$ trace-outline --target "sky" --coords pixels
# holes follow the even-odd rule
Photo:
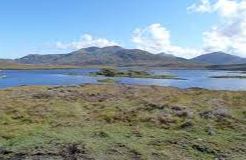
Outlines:
[[[116,0],[16,0],[0,0],[0,58],[18,58],[30,54],[48,54],[67,53],[82,48],[93,46],[103,47],[107,46],[118,45],[127,48],[136,48],[146,50],[154,54],[163,52],[186,58],[191,58],[206,53],[217,51],[221,51],[240,56],[246,57],[246,0],[174,0],[170,1],[164,0],[124,0],[122,1]]]

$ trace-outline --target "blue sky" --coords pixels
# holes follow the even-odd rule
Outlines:
[[[220,17],[216,12],[207,14],[195,12],[194,7],[190,13],[186,8],[199,2],[201,0],[174,0],[170,1],[162,0],[125,0],[121,1],[117,0],[2,0],[0,3],[0,58],[15,58],[30,54],[43,54],[64,53],[76,49],[80,46],[87,46],[82,44],[84,40],[88,40],[82,36],[87,34],[93,43],[86,42],[87,45],[100,43],[99,39],[121,45],[127,48],[136,48],[145,49],[152,48],[138,40],[144,40],[148,41],[148,38],[157,41],[155,37],[147,37],[154,32],[149,32],[152,24],[157,24],[151,27],[160,34],[164,33],[159,31],[168,31],[163,37],[168,37],[167,45],[176,53],[175,46],[179,49],[187,48],[194,50],[200,50],[204,45],[203,34],[220,21]],[[137,30],[138,41],[133,42],[133,37]],[[185,52],[184,55],[179,54],[179,56],[188,57]],[[78,46],[72,45],[72,43],[81,44]],[[160,52],[168,51],[160,48]],[[161,40],[166,39],[161,37],[157,40]],[[159,52],[158,48],[152,51]],[[158,44],[152,44],[157,46]]]

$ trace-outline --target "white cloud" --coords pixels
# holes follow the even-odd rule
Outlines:
[[[204,46],[206,50],[211,51],[217,51],[219,50],[234,54],[241,56],[246,56],[246,28],[245,23],[246,25],[246,20],[242,21],[238,21],[236,22],[215,27],[206,32],[204,32],[204,38],[203,36],[204,42]]]
[[[213,12],[218,13],[221,23],[216,25],[216,26],[203,33],[204,45],[205,50],[210,51],[218,51],[218,50],[245,57],[246,55],[246,0],[216,0],[215,4],[207,0],[201,0],[199,4],[194,4],[187,9],[191,11],[203,13],[206,12],[210,13]],[[205,11],[199,8],[206,8],[210,8]]]
[[[215,2],[211,4],[211,0],[200,0],[199,3],[195,4],[193,4],[189,7],[187,9],[188,11],[202,13],[208,13],[217,12],[219,15],[220,16],[224,18],[227,18],[227,20],[236,18],[246,18],[244,17],[240,17],[243,13],[245,16],[246,4],[246,0],[215,0]]]
[[[89,47],[95,46],[96,47],[102,47],[118,45],[119,44],[113,41],[108,40],[104,38],[100,38],[94,37],[93,36],[88,34],[84,34],[78,41],[68,42],[70,43],[58,42],[56,44],[56,48],[61,49],[79,49]]]
[[[197,50],[189,48],[183,48],[179,46],[173,45],[170,40],[170,32],[164,27],[157,23],[158,24],[153,24],[145,28],[139,28],[134,30],[132,37],[132,41],[136,46],[136,48],[148,51],[152,53],[159,53],[163,52],[177,56],[179,56],[189,58],[193,57],[199,54],[201,52]]]
[[[214,11],[218,11],[219,12],[221,16],[226,17],[232,17],[237,16],[237,12],[239,12],[241,3],[240,1],[239,3],[235,0],[218,0],[217,3],[216,3],[213,5]]]
[[[201,0],[200,3],[196,4],[193,4],[187,8],[188,11],[195,12],[199,12],[203,13],[208,12],[213,12],[213,6],[212,8],[211,4],[209,0]]]
[[[216,0],[216,2],[212,4],[210,0],[200,0],[199,3],[195,4],[193,4],[187,8],[188,11],[195,12],[205,13],[207,12],[209,13],[218,11],[219,12],[221,16],[228,17],[236,16],[238,11],[243,7],[243,3],[246,1],[242,0],[239,2],[236,0]]]

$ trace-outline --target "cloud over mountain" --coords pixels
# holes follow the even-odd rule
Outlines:
[[[194,56],[198,54],[200,52],[199,51],[195,49],[185,48],[175,45],[173,45],[170,39],[171,35],[169,30],[157,22],[156,24],[152,24],[144,28],[137,28],[133,33],[132,37],[132,41],[136,46],[136,48],[145,50],[154,53],[158,53],[163,52],[177,56],[179,56],[189,58]]]
[[[93,46],[101,47],[112,46],[118,45],[118,43],[109,40],[104,38],[99,38],[91,36],[93,35],[88,34],[83,34],[79,40],[66,43],[64,42],[56,42],[56,47],[60,49],[71,49],[75,50],[83,48],[85,48]]]
[[[209,0],[201,0],[198,4],[194,4],[187,8],[189,11],[203,13],[216,13],[220,19],[220,23],[212,27],[207,31],[203,32],[204,48],[207,51],[218,51],[218,50],[242,56],[246,56],[246,0],[238,0],[240,1],[232,0],[218,0],[213,3]]]

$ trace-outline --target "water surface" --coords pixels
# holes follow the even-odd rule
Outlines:
[[[209,78],[212,76],[222,76],[226,75],[231,76],[245,76],[246,74],[242,72],[219,71],[203,70],[168,70],[157,69],[153,70],[148,70],[154,74],[171,74],[186,80],[159,79],[137,78],[129,78],[125,77],[116,79],[120,84],[141,85],[173,86],[171,87],[186,88],[197,87],[209,89],[220,90],[246,90],[246,79],[232,78],[219,78],[221,79]],[[91,69],[67,69],[45,70],[8,70],[0,71],[0,87],[1,89],[18,86],[29,85],[68,85],[89,84],[93,84],[98,83],[97,80],[104,77],[92,77],[88,74],[99,70],[98,69]]]

